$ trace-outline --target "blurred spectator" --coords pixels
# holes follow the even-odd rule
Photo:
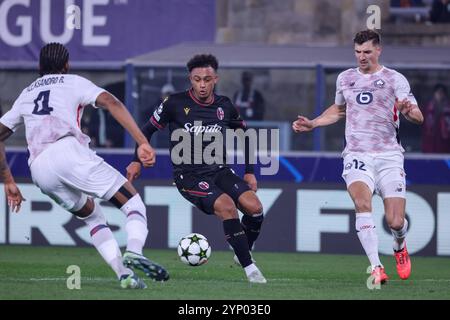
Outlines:
[[[87,132],[91,139],[91,147],[95,147],[112,148],[116,146],[113,140],[107,136],[108,127],[107,122],[112,120],[107,112],[100,108],[96,109],[92,108],[90,114],[90,116],[86,117],[86,124]]]
[[[390,7],[390,19],[397,24],[402,23],[415,23],[428,20],[429,12],[431,5],[430,1],[434,0],[391,0]]]
[[[154,102],[146,108],[142,108],[142,109],[139,115],[139,122],[138,122],[141,127],[149,120],[154,110],[168,97],[173,93],[175,92],[175,88],[174,87],[171,83],[166,83],[161,89],[160,93],[160,97]]]
[[[400,7],[404,8],[411,7],[420,7],[424,6],[424,4],[422,0],[391,0],[391,7]]]
[[[430,21],[434,23],[450,23],[450,0],[434,0],[430,13]]]
[[[119,148],[124,146],[124,131],[120,124],[113,118],[109,112],[105,112],[103,109],[90,107],[91,108],[85,108],[85,113],[82,119],[82,131],[91,138],[91,142],[90,146],[93,148],[97,147],[110,148]],[[124,82],[119,82],[105,85],[104,89],[111,93],[124,104],[125,92],[125,86]]]
[[[253,88],[253,77],[252,73],[246,71],[242,73],[242,88],[234,94],[233,101],[241,116],[245,120],[263,120],[265,111],[264,99],[261,93],[257,90]]]
[[[424,121],[422,131],[422,151],[425,153],[450,153],[450,100],[445,86],[441,84],[437,84],[434,89],[432,100],[428,104],[423,111],[424,117]]]

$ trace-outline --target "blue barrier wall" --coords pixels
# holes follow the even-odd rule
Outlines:
[[[341,177],[342,162],[338,154],[311,155],[301,154],[291,154],[280,157],[278,174],[271,176],[260,176],[257,193],[264,207],[265,221],[263,231],[256,245],[256,250],[269,251],[364,254],[354,230],[355,221],[354,208]],[[20,214],[9,213],[4,194],[0,192],[0,244],[88,246],[90,242],[89,230],[83,223],[57,205],[32,184],[26,162],[28,153],[16,149],[8,151],[8,160],[21,190],[27,200],[22,206]],[[428,256],[450,256],[450,168],[448,158],[435,156],[433,159],[407,159],[405,164],[409,186],[407,192],[406,214],[409,221],[408,248],[412,254]],[[224,238],[221,223],[213,217],[206,216],[182,197],[172,183],[171,163],[167,152],[159,151],[155,168],[143,170],[143,176],[134,183],[146,206],[149,219],[149,236],[146,246],[154,248],[175,248],[180,238],[192,232],[199,232],[206,236],[215,250],[226,250],[228,245]],[[376,195],[373,200],[373,212],[380,241],[380,253],[391,254],[392,236],[384,218],[383,201]],[[125,218],[118,210],[107,203],[99,201],[120,245],[126,245]],[[119,150],[115,152],[98,152],[103,158],[123,173],[131,158],[131,150]],[[243,166],[236,166],[238,172],[243,172]]]
[[[341,177],[342,169],[342,160],[339,154],[293,154],[279,156],[279,170],[277,174],[269,176],[259,174],[261,166],[257,164],[255,172],[259,181],[264,182],[325,183],[344,183]],[[407,176],[407,184],[412,185],[416,184],[423,185],[450,185],[450,155],[446,156],[430,156],[429,158],[423,155],[410,155],[406,154],[405,165],[405,169]],[[169,154],[165,151],[157,151],[157,164],[151,169],[143,170],[142,175],[142,179],[172,179],[172,167]],[[13,150],[7,152],[7,158],[12,170],[13,174],[18,177],[30,177],[27,160],[28,155],[26,151]],[[132,150],[126,151],[109,151],[99,150],[98,154],[114,167],[124,173],[126,167],[132,159]],[[241,175],[244,169],[242,165],[233,165],[232,167]]]

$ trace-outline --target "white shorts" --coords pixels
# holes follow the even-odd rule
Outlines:
[[[343,162],[343,171],[342,176],[346,183],[347,188],[354,182],[359,181],[364,183],[369,187],[371,191],[379,194],[383,199],[395,197],[406,198],[406,175],[403,168],[404,157],[401,152],[393,151],[395,152],[375,153],[350,153],[345,156]]]
[[[56,142],[43,151],[31,164],[30,169],[33,181],[41,190],[45,194],[54,200],[64,208],[72,212],[80,210],[85,204],[87,199],[87,195],[108,201],[126,182],[126,178],[87,147],[83,146],[73,137],[66,137]]]

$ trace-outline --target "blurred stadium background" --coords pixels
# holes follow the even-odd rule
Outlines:
[[[286,252],[282,260],[292,260],[292,277],[309,278],[295,263],[297,255],[308,253],[321,254],[304,257],[312,260],[327,256],[322,265],[325,273],[336,257],[347,257],[352,265],[355,254],[362,266],[360,285],[365,291],[365,256],[355,234],[352,204],[340,175],[342,168],[340,156],[344,140],[344,122],[305,135],[294,135],[289,126],[299,113],[313,118],[334,101],[335,80],[339,72],[354,65],[352,38],[355,33],[365,28],[371,14],[366,11],[371,4],[381,8],[381,32],[384,49],[380,62],[399,71],[406,76],[425,115],[438,83],[450,90],[450,5],[443,6],[448,15],[439,20],[432,14],[433,0],[343,0],[339,1],[325,0],[78,0],[0,0],[0,110],[5,114],[23,88],[35,79],[39,49],[45,42],[61,41],[70,49],[72,72],[85,76],[114,94],[125,103],[140,124],[144,123],[161,98],[162,88],[171,85],[177,92],[188,88],[186,61],[195,53],[209,52],[218,56],[221,67],[217,93],[233,97],[240,86],[243,71],[252,72],[254,86],[264,96],[265,110],[263,118],[249,121],[251,127],[280,129],[280,150],[279,174],[272,176],[259,176],[259,194],[265,208],[266,220],[262,234],[255,248],[257,252]],[[408,175],[407,213],[410,223],[408,246],[411,254],[422,257],[423,269],[450,269],[450,150],[450,102],[439,118],[448,132],[435,131],[431,137],[420,127],[402,121],[400,134],[406,153],[405,169]],[[23,246],[90,246],[89,233],[82,224],[54,204],[31,183],[23,130],[8,139],[8,161],[27,199],[20,214],[10,214],[3,193],[0,194],[0,280],[23,276],[22,289],[26,290],[27,271],[11,271],[29,249]],[[172,185],[170,160],[167,150],[167,134],[158,133],[151,142],[158,150],[157,167],[145,171],[137,186],[148,208],[150,234],[148,248],[171,250],[160,254],[176,270],[182,267],[169,259],[181,237],[194,231],[206,235],[215,251],[227,249],[220,225],[214,218],[206,217],[188,204]],[[83,131],[92,137],[92,148],[123,173],[130,160],[133,146],[130,139],[110,116],[90,107],[83,116]],[[438,273],[423,276],[417,287],[431,288],[409,298],[426,298],[430,290],[436,290],[432,298],[450,298],[444,289],[450,281],[450,273]],[[374,197],[374,208],[377,219],[381,253],[391,255],[391,235],[384,221],[381,198]],[[102,203],[119,243],[124,246],[125,237],[120,212]],[[72,3],[82,8],[80,29],[65,28],[66,8]],[[320,298],[320,296],[288,293],[292,288],[272,298]],[[14,280],[8,286],[0,287],[0,299],[13,298]],[[433,150],[425,147],[437,139],[446,139],[449,145]],[[321,298],[341,298],[339,288]],[[263,264],[269,271],[273,257],[268,253]],[[348,298],[367,297],[355,291]],[[53,255],[51,249],[44,248],[44,257]],[[391,297],[396,298],[401,290],[399,285]],[[169,288],[165,298],[184,296],[171,296]],[[37,258],[30,263],[41,263]]]

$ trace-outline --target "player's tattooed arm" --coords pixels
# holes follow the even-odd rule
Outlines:
[[[18,212],[20,209],[22,201],[25,200],[16,184],[12,175],[9,167],[6,160],[6,155],[5,151],[4,142],[13,132],[7,127],[0,123],[0,179],[4,184],[4,188],[7,199],[12,212]]]

